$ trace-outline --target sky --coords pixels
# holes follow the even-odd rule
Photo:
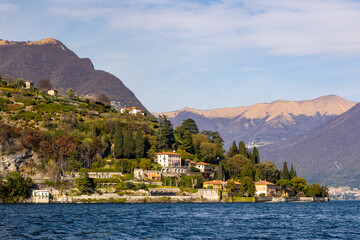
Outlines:
[[[279,99],[286,100],[307,100],[326,95],[335,94],[352,101],[360,101],[360,1],[350,0],[211,0],[33,0],[0,0],[0,39],[16,41],[34,41],[50,37],[59,40],[80,57],[91,59],[95,68],[107,71],[120,78],[123,82],[151,112],[173,111],[185,107],[203,109],[244,106],[262,102],[271,102]]]

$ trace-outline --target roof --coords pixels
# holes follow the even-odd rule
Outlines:
[[[254,185],[276,185],[276,184],[266,181],[259,181],[254,183],[256,184]]]
[[[196,164],[194,161],[190,160],[186,160],[186,162],[189,162],[191,164]]]
[[[172,152],[163,152],[161,153],[156,153],[156,155],[176,155],[180,156],[182,155]]]
[[[241,183],[236,181],[232,179],[229,180],[233,181],[236,185],[241,185]]]
[[[227,183],[220,180],[211,180],[213,181],[209,181],[202,183],[205,184],[212,184],[219,185],[222,184],[220,185]]]
[[[204,162],[199,162],[195,164],[198,165],[210,165],[208,166],[212,165]]]

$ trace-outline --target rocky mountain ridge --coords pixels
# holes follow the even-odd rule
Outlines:
[[[346,112],[324,123],[308,132],[285,141],[270,145],[260,148],[262,160],[272,161],[278,166],[282,166],[283,162],[293,163],[299,175],[303,176],[311,181],[331,186],[350,186],[360,188],[360,104],[358,104]]]
[[[266,145],[272,143],[279,142],[303,133],[319,125],[332,118],[345,112],[357,104],[335,95],[330,95],[317,98],[312,100],[298,101],[290,101],[280,100],[269,103],[261,103],[243,107],[225,108],[210,110],[201,110],[188,108],[184,108],[177,111],[161,113],[167,116],[175,126],[181,124],[184,119],[191,118],[195,120],[201,130],[205,130],[218,131],[224,139],[228,147],[233,140],[239,141],[242,140],[246,142],[249,147]],[[154,113],[155,117],[161,114]]]
[[[39,80],[46,78],[50,80],[55,88],[64,91],[69,88],[73,88],[79,95],[96,95],[100,93],[104,93],[113,101],[120,102],[122,106],[127,107],[135,106],[145,110],[147,110],[143,105],[129,89],[124,85],[120,79],[107,72],[95,69],[90,59],[86,58],[80,58],[72,51],[59,41],[51,38],[47,38],[39,41],[16,42],[14,41],[0,40],[0,73],[4,75],[10,75],[15,78],[22,78],[34,82],[36,86]]]

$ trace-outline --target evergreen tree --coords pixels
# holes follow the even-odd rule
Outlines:
[[[163,115],[159,117],[159,125],[160,123],[159,129],[158,129],[156,138],[157,142],[157,148],[160,149],[173,149],[175,143],[175,139],[174,135],[173,126],[170,121],[169,121],[165,115]]]
[[[244,142],[242,141],[240,141],[239,144],[239,149],[238,147],[239,154],[240,154],[246,157],[247,158],[249,158],[248,152]]]
[[[148,136],[145,136],[144,139],[144,157],[148,157],[148,151],[150,150],[151,146]]]
[[[124,140],[124,142],[123,147],[124,145],[123,153],[125,158],[129,158],[130,159],[134,157],[135,149],[135,142],[134,140],[132,131],[129,129],[126,134]]]
[[[192,137],[192,133],[188,130],[186,130],[183,136],[182,143],[182,147],[186,152],[191,153],[195,153],[193,145]]]
[[[252,153],[252,156],[254,160],[254,164],[256,164],[260,163],[260,159],[258,150],[255,146]]]
[[[232,146],[230,147],[228,152],[227,155],[229,157],[235,156],[237,153],[238,155],[238,151],[239,152],[235,141],[234,139]]]
[[[288,169],[287,164],[288,163],[284,162],[282,174],[282,179],[289,180],[290,180],[290,175]]]
[[[295,177],[296,177],[296,172],[294,171],[293,164],[291,164],[290,175],[290,180]]]
[[[115,158],[122,158],[123,156],[124,151],[123,146],[123,138],[122,131],[120,127],[121,126],[118,126],[115,133],[114,140],[114,152]]]
[[[193,119],[185,119],[187,120],[183,120],[183,122],[176,130],[178,135],[182,136],[184,135],[186,131],[188,131],[192,134],[198,134],[199,132],[198,127],[196,123]]]
[[[138,129],[135,141],[135,157],[138,158],[143,158],[144,156],[145,147],[145,143],[143,137],[142,138],[142,133],[141,129]]]

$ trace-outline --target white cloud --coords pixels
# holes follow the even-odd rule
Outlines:
[[[343,55],[360,55],[360,33],[357,29],[360,22],[360,3],[348,0],[275,0],[271,1],[265,0],[225,0],[221,2],[212,2],[207,5],[189,1],[163,0],[117,1],[83,1],[72,4],[70,3],[65,6],[58,4],[52,4],[51,9],[55,13],[82,20],[93,19],[102,19],[111,27],[115,29],[159,34],[163,37],[172,36],[191,40],[194,44],[206,40],[210,45],[234,48],[259,48],[267,50],[269,54],[278,55],[313,55],[320,54]],[[54,0],[56,2],[65,0]]]

